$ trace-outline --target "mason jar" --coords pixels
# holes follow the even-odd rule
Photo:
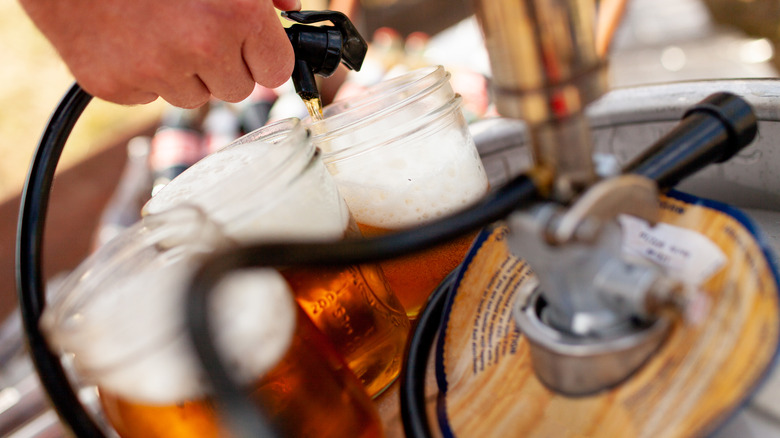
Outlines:
[[[378,235],[422,224],[455,213],[480,199],[488,190],[488,180],[461,109],[461,97],[454,92],[449,81],[449,74],[441,66],[419,69],[372,86],[346,100],[324,107],[322,120],[307,120],[313,135],[313,143],[323,151],[323,160],[336,181],[339,189],[364,236]],[[381,267],[393,291],[412,318],[417,314],[429,295],[451,270],[461,262],[475,236],[471,235],[432,249],[382,263]]]
[[[144,207],[143,214],[158,213],[179,205],[195,205],[220,227],[227,237],[237,242],[254,242],[335,241],[360,234],[333,179],[323,164],[318,151],[311,142],[308,130],[296,119],[288,119],[267,126],[240,138],[230,145],[198,162],[164,187]],[[397,298],[393,295],[377,265],[366,264],[341,268],[280,268],[280,272],[292,287],[296,299],[305,312],[332,343],[364,385],[370,395],[376,395],[393,382],[400,372],[403,352],[409,328],[409,321]]]
[[[50,347],[66,362],[76,388],[96,388],[99,395],[101,424],[109,424],[107,435],[115,432],[123,438],[191,436],[208,437],[225,436],[206,377],[187,337],[183,310],[187,284],[199,262],[214,249],[231,245],[217,227],[197,209],[181,207],[147,217],[102,247],[68,276],[57,299],[47,307],[40,322]],[[219,283],[210,303],[210,318],[214,324],[216,345],[234,377],[246,388],[251,400],[266,413],[272,427],[286,436],[374,436],[382,432],[377,413],[357,378],[351,373],[331,345],[296,304],[287,282],[272,268],[239,271]]]

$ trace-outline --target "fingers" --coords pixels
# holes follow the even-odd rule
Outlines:
[[[241,53],[241,47],[237,45],[234,53],[217,58],[222,60],[220,61],[215,60],[207,63],[199,68],[198,75],[203,82],[210,93],[217,99],[229,102],[237,102],[241,101],[251,94],[255,86],[255,82],[249,69],[243,59]]]
[[[243,58],[255,82],[270,88],[280,86],[289,78],[292,73],[294,61],[294,54],[288,38],[280,22],[275,14],[265,10],[258,18],[256,26],[244,42],[242,49]],[[273,12],[271,3],[263,3]]]
[[[159,96],[155,93],[150,91],[136,90],[129,91],[128,89],[123,89],[116,92],[111,92],[99,87],[97,88],[91,86],[89,82],[85,83],[79,82],[80,87],[91,95],[107,101],[123,105],[142,105],[150,103],[156,100]]]
[[[164,83],[151,89],[173,105],[185,108],[194,108],[207,102],[210,96],[223,101],[238,102],[249,96],[257,83],[269,87],[279,86],[288,80],[292,72],[294,56],[290,42],[270,2],[261,2],[255,12],[244,22],[252,24],[239,33],[245,38],[242,45],[238,39],[231,41],[229,35],[223,35],[224,40],[216,41],[212,38],[191,39],[189,46],[197,55],[193,57],[201,61],[192,64],[193,72],[183,84],[180,80],[173,86]],[[280,3],[295,3],[291,6],[299,6],[297,0],[274,0]]]
[[[239,69],[243,70],[239,72],[233,71],[216,71],[212,70],[201,72],[199,76],[205,85],[208,91],[217,99],[228,102],[240,102],[250,95],[254,87],[255,83],[248,69],[242,62]]]
[[[208,102],[211,96],[210,91],[198,75],[194,74],[171,83],[167,82],[161,82],[153,89],[157,94],[169,103],[177,107],[190,109],[199,107]]]
[[[77,70],[73,71],[74,75],[82,88],[93,96],[108,101],[124,105],[137,105],[150,103],[160,97],[175,106],[183,108],[196,108],[206,103],[212,94],[202,79],[196,74],[185,74],[173,69],[164,70],[166,74],[158,73],[153,69],[140,72],[130,72],[126,70],[120,73],[111,74],[107,72],[100,74],[94,71],[84,73]],[[244,97],[236,97],[240,100],[249,95],[252,91],[253,81],[248,77],[248,73],[244,72],[244,81],[250,85]],[[237,95],[234,87],[228,93],[229,97]],[[220,83],[215,88],[225,86]],[[225,94],[220,90],[218,94]]]
[[[196,108],[206,103],[212,95],[216,99],[231,102],[238,102],[249,96],[253,90],[256,82],[269,87],[275,87],[285,82],[291,74],[291,67],[286,65],[286,59],[282,56],[276,58],[279,48],[269,48],[261,41],[244,47],[254,47],[246,63],[241,54],[241,47],[237,47],[235,55],[206,59],[200,65],[191,67],[198,73],[185,73],[179,68],[168,66],[160,70],[150,69],[140,71],[109,74],[98,74],[94,71],[80,74],[74,73],[82,87],[93,96],[109,101],[126,105],[135,105],[149,103],[160,97],[175,106],[183,108]],[[252,70],[247,64],[253,59],[256,67]],[[285,35],[283,43],[293,52]]]
[[[224,101],[238,102],[249,96],[256,83],[271,88],[281,85],[291,77],[294,61],[294,52],[273,6],[288,10],[301,8],[297,0],[212,1],[176,0],[161,3],[150,0],[139,0],[127,3],[128,9],[117,14],[116,0],[106,0],[92,8],[79,9],[82,22],[89,23],[90,32],[81,32],[77,26],[47,26],[51,40],[77,80],[86,91],[99,98],[118,103],[131,105],[149,103],[161,97],[173,105],[186,108],[194,108],[206,103],[211,96]],[[152,6],[157,13],[149,15],[148,11]]]
[[[299,11],[301,8],[301,4],[300,0],[274,0],[273,3],[276,8],[283,11]]]
[[[273,0],[273,2],[264,1],[255,3],[252,12],[245,11],[246,15],[241,18],[245,27],[240,33],[243,37],[242,41],[238,40],[233,44],[218,46],[221,51],[217,56],[204,56],[208,63],[198,67],[198,74],[214,97],[227,101],[238,102],[250,95],[256,83],[272,88],[281,85],[288,80],[292,72],[294,61],[294,54],[288,38],[275,11],[274,6],[288,10],[297,10],[301,7],[300,0]],[[206,54],[211,50],[205,49]]]

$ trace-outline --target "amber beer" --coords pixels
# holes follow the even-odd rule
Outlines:
[[[106,257],[90,258],[70,275],[63,286],[66,293],[51,301],[41,318],[41,326],[52,349],[68,360],[75,384],[96,388],[103,408],[97,414],[123,438],[227,436],[209,381],[195,353],[186,333],[185,303],[188,283],[217,236],[208,236],[209,223],[188,227],[187,216],[176,215],[173,219],[151,227],[153,216],[129,229],[129,233],[109,242],[95,253]],[[268,268],[234,271],[218,282],[208,301],[208,314],[215,346],[228,372],[283,436],[373,437],[381,435],[381,428],[370,397],[329,340],[318,330],[295,300],[289,284],[276,269]],[[203,215],[193,213],[189,218],[197,220]]]
[[[290,347],[279,362],[252,385],[251,398],[264,411],[272,426],[284,436],[295,437],[356,437],[369,438],[382,436],[381,424],[376,411],[360,384],[342,361],[331,345],[299,309],[295,331]],[[135,401],[130,397],[119,395],[99,387],[101,401],[106,417],[122,438],[188,437],[209,438],[226,436],[225,430],[220,427],[218,413],[212,399],[184,400],[169,404],[152,404]]]
[[[421,251],[384,262],[380,264],[390,287],[402,303],[406,303],[405,307],[409,315],[417,315],[430,292],[434,290],[448,274],[460,264],[471,245],[477,233],[471,233],[452,241],[442,244],[427,250]],[[377,236],[393,232],[393,230],[376,228],[368,225],[357,224],[365,237]]]
[[[238,242],[258,242],[337,241],[352,233],[359,232],[335,183],[310,140],[307,131],[297,122],[291,122],[281,143],[265,143],[263,131],[276,132],[270,125],[205,158],[180,175],[153,197],[145,207],[147,213],[162,211],[180,203],[191,203],[198,206],[220,225],[222,231],[232,240]],[[373,397],[397,378],[410,323],[399,301],[390,291],[378,267],[362,266],[332,270],[285,270],[285,275],[292,285],[295,297],[320,330],[328,337]]]
[[[311,122],[314,143],[324,152],[323,160],[334,178],[356,222],[367,236],[418,226],[455,213],[476,202],[488,191],[488,180],[477,150],[461,110],[461,100],[449,83],[449,74],[440,66],[416,70],[369,87],[361,94],[325,107],[322,120]],[[410,317],[416,316],[429,295],[451,270],[457,266],[465,254],[471,239],[464,238],[459,241],[428,251],[380,264],[389,283]]]
[[[381,235],[431,222],[456,213],[481,198],[488,190],[487,177],[476,153],[469,153],[474,144],[453,145],[451,141],[443,143],[444,151],[436,156],[437,147],[429,147],[428,153],[435,156],[426,156],[418,151],[416,156],[392,157],[400,152],[392,150],[385,153],[371,151],[379,157],[395,162],[397,166],[405,168],[414,167],[413,172],[403,172],[399,175],[396,168],[388,168],[376,163],[365,163],[366,158],[361,156],[366,167],[362,169],[357,169],[359,161],[352,163],[330,162],[329,166],[337,181],[341,183],[340,189],[360,230],[364,237]],[[430,249],[379,263],[392,291],[401,303],[409,317],[416,317],[430,294],[451,271],[459,265],[469,248],[476,232]],[[437,171],[438,161],[447,163],[448,172],[444,173]],[[397,165],[401,161],[406,162],[404,166]],[[369,176],[368,169],[373,169]]]
[[[468,155],[453,174],[463,175],[462,178],[444,178],[432,167],[427,175],[419,175],[408,185],[420,189],[403,192],[396,191],[396,186],[403,185],[403,181],[379,170],[374,175],[368,190],[364,193],[353,187],[343,188],[342,192],[363,236],[370,237],[410,228],[456,213],[485,194],[488,189],[487,179],[481,164]],[[469,248],[476,232],[452,241],[442,244],[430,249],[379,263],[392,291],[402,304],[409,317],[415,317],[431,293],[450,272],[459,265]],[[373,193],[379,200],[369,199]],[[419,167],[425,162],[418,162]],[[335,177],[339,180],[340,174]]]
[[[403,352],[409,327],[409,321],[397,299],[390,291],[378,265],[361,265],[339,269],[327,268],[286,269],[280,271],[292,288],[297,301],[314,323],[334,345],[336,350],[363,384],[368,394],[374,397],[393,382],[400,372]]]
[[[432,167],[427,173],[423,172],[406,185],[416,188],[402,193],[395,190],[395,186],[404,186],[392,174],[377,170],[369,189],[361,194],[359,188],[345,187],[341,190],[364,237],[376,236],[414,227],[456,213],[485,194],[488,189],[487,179],[480,162],[468,154],[454,167],[452,175],[461,175],[461,177],[443,177]],[[402,304],[409,317],[415,317],[427,300],[428,296],[463,259],[476,235],[472,233],[465,236],[429,249],[379,263],[391,290]],[[418,161],[417,166],[425,166],[425,161]],[[371,195],[378,196],[379,200],[371,199]]]

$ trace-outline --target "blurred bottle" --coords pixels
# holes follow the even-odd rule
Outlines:
[[[209,105],[209,110],[204,119],[203,123],[204,145],[204,154],[209,154],[215,152],[230,143],[241,135],[240,122],[237,111],[232,105],[222,101],[212,99]]]
[[[152,173],[153,185],[152,190],[153,194],[186,169],[204,156],[202,124],[209,109],[208,104],[196,109],[185,109],[169,106],[163,115],[161,124],[151,141],[149,163]]]
[[[151,144],[150,137],[140,136],[131,139],[127,144],[127,160],[118,184],[102,213],[95,233],[93,247],[98,248],[125,229],[140,219],[140,210],[149,198],[151,194],[152,184],[152,174],[149,164]]]
[[[49,398],[40,382],[38,375],[28,353],[26,340],[22,325],[20,310],[18,308],[0,323],[0,437],[9,438],[72,438],[72,434],[63,424],[57,414],[53,409]],[[98,410],[97,393],[92,389],[78,391],[78,397],[87,410],[98,423],[103,421]],[[46,286],[46,300],[50,301],[57,298],[62,290],[61,286],[68,273],[58,273],[48,280]],[[67,361],[65,361],[66,372],[70,372]]]
[[[394,29],[387,27],[381,27],[374,32],[367,56],[371,58],[371,63],[378,62],[385,73],[398,64],[402,62],[404,57],[404,42],[402,36]]]
[[[391,28],[381,27],[375,31],[369,44],[367,52],[360,71],[349,71],[346,79],[334,98],[335,101],[345,100],[362,94],[366,88],[376,84],[387,77],[388,73],[399,66],[404,58],[404,41],[398,32]],[[405,67],[398,72],[406,72]]]
[[[489,116],[489,110],[491,103],[487,78],[476,71],[467,68],[457,67],[450,70],[451,76],[451,84],[456,93],[460,94],[463,99],[463,112],[468,124]]]
[[[404,65],[410,70],[414,70],[433,65],[426,56],[426,51],[430,38],[428,34],[423,32],[412,32],[406,37],[404,45]]]
[[[274,102],[269,112],[269,122],[274,122],[293,117],[303,119],[308,116],[308,110],[302,99],[298,96],[290,79],[281,86],[275,89],[278,97]]]
[[[32,418],[48,410],[48,402],[39,382],[25,348],[19,312],[15,310],[0,326],[0,436],[6,436]]]
[[[270,119],[270,113],[271,109],[278,98],[278,95],[275,90],[256,84],[254,91],[250,96],[239,104],[239,122],[242,133],[249,133],[267,124]]]

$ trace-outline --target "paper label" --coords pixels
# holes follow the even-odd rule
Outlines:
[[[665,223],[658,223],[654,228],[643,220],[627,215],[620,215],[619,220],[623,230],[623,249],[626,253],[643,257],[665,267],[670,276],[698,287],[722,268],[728,259],[722,250],[709,239],[698,232]]]

